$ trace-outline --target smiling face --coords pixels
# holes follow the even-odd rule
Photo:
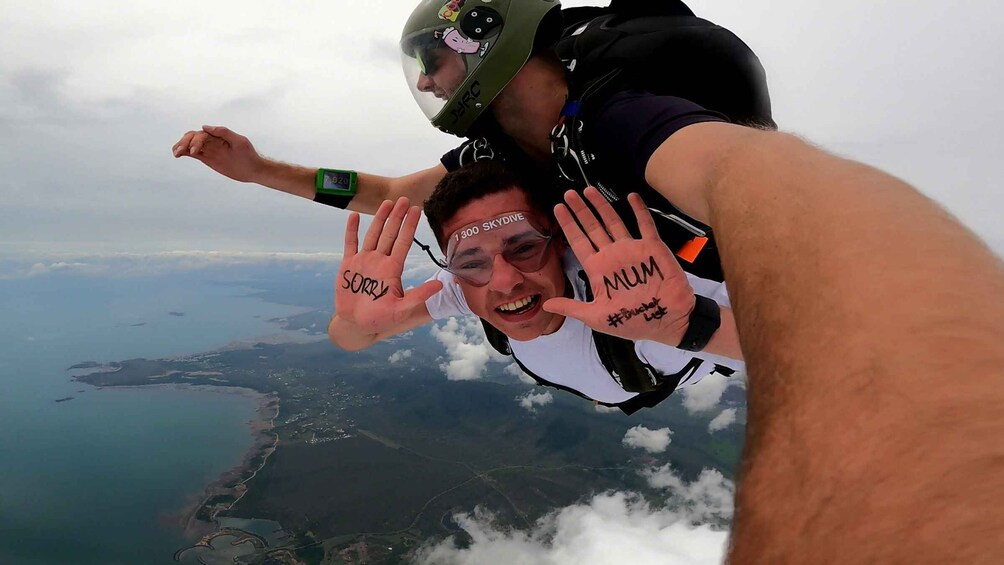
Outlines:
[[[560,238],[555,237],[547,247],[542,266],[533,272],[523,272],[502,258],[505,244],[492,238],[487,239],[481,255],[491,262],[491,276],[484,286],[476,286],[458,277],[456,279],[472,312],[487,321],[512,339],[526,341],[554,332],[561,326],[564,318],[544,311],[541,306],[548,299],[565,295],[567,283],[561,263],[561,257],[564,247]],[[443,233],[452,234],[466,226],[483,222],[507,212],[522,211],[535,224],[550,228],[553,222],[534,211],[523,190],[511,189],[482,197],[463,206],[443,225]],[[507,241],[521,241],[523,235],[517,230],[507,234]]]

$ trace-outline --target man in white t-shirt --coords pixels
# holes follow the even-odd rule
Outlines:
[[[429,222],[446,257],[442,270],[423,285],[405,292],[399,279],[421,213],[404,198],[381,205],[359,251],[358,246],[358,214],[351,215],[347,226],[345,253],[336,284],[336,313],[328,327],[332,343],[353,351],[436,319],[472,314],[482,319],[493,345],[510,353],[522,368],[540,383],[567,390],[602,404],[619,407],[627,413],[659,403],[680,384],[694,384],[718,367],[725,372],[742,367],[739,343],[724,284],[685,274],[656,232],[650,213],[636,194],[629,198],[639,223],[640,240],[633,237],[607,202],[594,190],[586,190],[586,197],[599,214],[598,219],[578,194],[570,192],[553,212],[565,236],[563,240],[546,208],[532,196],[543,192],[524,189],[525,182],[500,164],[483,161],[447,175],[424,206]],[[501,337],[501,348],[491,336]]]

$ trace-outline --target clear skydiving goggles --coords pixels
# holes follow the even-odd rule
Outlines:
[[[460,228],[448,237],[445,261],[434,260],[439,266],[473,286],[485,286],[491,279],[495,257],[499,255],[510,265],[524,273],[536,272],[544,266],[547,258],[547,250],[554,236],[531,223],[528,211],[510,211],[486,220],[471,223]]]

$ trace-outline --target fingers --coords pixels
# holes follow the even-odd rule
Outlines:
[[[415,288],[406,291],[404,297],[407,308],[425,302],[443,288],[443,283],[437,280],[430,280]]]
[[[610,236],[602,224],[588,207],[580,195],[574,191],[567,191],[564,196],[565,202],[594,246],[598,249],[602,248],[612,243]]]
[[[554,215],[562,230],[568,243],[579,262],[584,262],[596,252],[592,244],[575,221],[567,207],[563,204],[557,204],[554,209]]]
[[[655,223],[650,211],[639,195],[635,193],[628,194],[628,199],[638,223],[639,231],[642,239],[660,239]]]
[[[593,187],[587,187],[584,191],[585,196],[592,206],[598,212],[607,232],[612,236],[614,240],[625,239],[633,239],[625,225],[612,206],[602,195],[598,190]]]
[[[343,261],[347,260],[356,254],[358,250],[358,230],[360,219],[359,213],[351,212],[348,218],[344,240]]]
[[[220,143],[215,137],[205,132],[194,132],[189,142],[187,150],[184,150],[187,155],[192,156],[197,156],[203,153],[203,151],[207,143],[211,143],[215,140]]]
[[[172,147],[172,151],[175,157],[188,156],[199,156],[203,151],[206,144],[210,142],[215,138],[231,146],[247,139],[223,126],[216,126],[202,125],[202,131],[190,131],[183,135],[181,139]]]
[[[389,255],[398,237],[402,224],[409,212],[409,200],[405,197],[400,197],[395,203],[385,224],[377,243],[376,251],[380,253]]]
[[[172,148],[173,155],[177,158],[182,156],[188,153],[188,149],[193,138],[198,132],[193,131],[189,131],[182,136],[182,137]]]
[[[542,305],[542,309],[553,314],[569,317],[585,321],[584,319],[586,312],[590,307],[588,303],[562,297],[557,297],[546,300]]]
[[[221,138],[229,143],[232,144],[244,137],[223,126],[217,126],[203,125],[202,130],[212,136]]]
[[[382,203],[378,209],[363,241],[362,251],[371,251],[375,250],[385,223],[394,205],[391,201],[387,200]]]
[[[421,211],[418,206],[414,206],[409,209],[399,235],[394,243],[391,253],[392,258],[403,265],[410,249],[421,217]]]

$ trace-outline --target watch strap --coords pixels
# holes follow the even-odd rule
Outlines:
[[[695,295],[695,305],[689,316],[687,329],[677,349],[696,352],[704,349],[721,324],[721,315],[720,308],[717,302],[709,298],[699,295]]]
[[[347,208],[350,201],[354,198],[357,188],[357,175],[355,171],[329,169],[322,169],[317,170],[315,178],[315,194],[314,201],[320,203],[343,209]]]

